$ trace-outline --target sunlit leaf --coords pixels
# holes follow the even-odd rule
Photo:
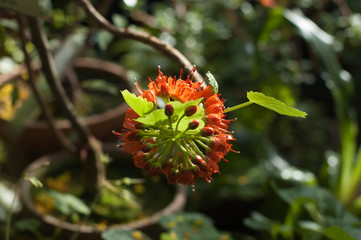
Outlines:
[[[140,117],[136,119],[137,122],[142,123],[149,126],[156,126],[156,124],[159,128],[159,125],[163,125],[162,122],[167,120],[168,118],[165,114],[164,109],[157,109],[159,110],[155,110],[148,114],[144,117]]]
[[[216,80],[212,74],[208,71],[206,74],[209,80],[209,83],[211,87],[215,94],[217,94],[219,90],[218,84]]]
[[[247,92],[247,97],[249,100],[251,102],[274,111],[280,114],[295,117],[300,117],[305,118],[307,115],[307,113],[301,111],[295,108],[291,107],[280,101],[272,97],[267,96],[262,93],[258,92],[254,92],[250,91],[251,92]]]
[[[172,101],[170,104],[174,107],[174,112],[172,116],[172,126],[175,130],[178,120],[183,116],[185,110],[188,106],[192,106],[194,105],[198,106],[197,112],[193,115],[188,117],[183,117],[178,125],[178,130],[182,132],[187,129],[190,122],[195,119],[198,119],[200,124],[197,129],[189,130],[189,132],[193,131],[197,131],[202,128],[203,128],[205,124],[203,120],[201,120],[204,115],[204,109],[197,105],[201,102],[203,98],[200,99],[189,101],[182,103],[178,101]],[[136,121],[144,124],[150,126],[157,126],[158,128],[162,126],[169,126],[169,122],[168,118],[165,114],[164,109],[155,110],[143,117],[137,118]]]
[[[153,109],[153,103],[151,102],[149,102],[145,99],[141,97],[131,93],[127,90],[125,90],[121,91],[122,94],[124,99],[127,103],[139,116],[143,116],[149,112]]]

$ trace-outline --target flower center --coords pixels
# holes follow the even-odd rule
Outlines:
[[[205,132],[203,128],[205,124],[203,120],[204,116],[204,109],[195,102],[185,103],[174,101],[167,104],[164,109],[159,109],[148,115],[148,120],[140,119],[135,119],[144,122],[148,122],[148,124],[144,124],[144,129],[138,131],[142,142],[145,146],[143,150],[148,166],[155,169],[155,165],[160,168],[166,165],[177,171],[197,171],[200,159],[206,160],[205,154],[210,151],[211,135],[208,128]],[[151,124],[151,119],[156,116],[160,117]]]

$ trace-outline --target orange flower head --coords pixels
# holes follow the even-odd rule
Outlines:
[[[194,82],[189,74],[186,79],[167,77],[159,69],[159,74],[155,81],[149,80],[148,89],[143,91],[137,82],[136,86],[140,94],[136,96],[126,91],[122,92],[124,98],[131,108],[127,109],[122,133],[113,132],[122,140],[120,146],[127,152],[134,155],[134,162],[137,167],[149,171],[150,175],[164,174],[170,184],[180,183],[186,185],[194,185],[194,181],[202,178],[211,183],[213,173],[219,173],[218,164],[231,149],[230,141],[235,140],[231,133],[227,131],[230,120],[225,120],[224,109],[224,101],[215,91],[213,85],[204,87],[198,82]]]

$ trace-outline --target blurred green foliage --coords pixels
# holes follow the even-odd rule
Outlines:
[[[229,114],[228,118],[238,118],[230,126],[237,140],[232,147],[241,154],[231,153],[225,158],[230,162],[220,164],[221,175],[215,177],[213,183],[198,182],[190,197],[186,210],[204,212],[213,218],[215,226],[227,231],[236,236],[241,232],[243,238],[280,237],[286,239],[326,239],[357,239],[359,221],[354,215],[360,214],[360,206],[343,206],[332,193],[341,194],[337,190],[344,157],[342,153],[342,122],[350,143],[356,149],[361,138],[353,126],[360,126],[361,100],[356,94],[361,90],[359,59],[361,52],[361,2],[357,0],[326,1],[320,0],[277,0],[275,8],[268,8],[260,3],[267,1],[243,0],[211,0],[207,1],[189,0],[162,1],[158,0],[114,0],[106,7],[101,0],[93,0],[93,4],[99,7],[103,15],[116,26],[133,28],[148,32],[168,43],[180,51],[196,65],[199,72],[204,76],[209,70],[218,81],[219,91],[226,100],[225,105],[229,107],[246,101],[247,91],[260,91],[308,113],[306,120],[283,117],[254,105]],[[178,75],[180,71],[176,63],[150,47],[132,40],[116,38],[104,30],[90,32],[79,55],[109,60],[125,67],[131,82],[135,77],[144,88],[148,77],[154,79],[158,73],[157,68],[159,64],[165,75]],[[67,36],[76,30],[93,28],[86,15],[76,6],[76,1],[44,0],[42,4],[42,15],[52,50],[58,52]],[[0,74],[12,71],[24,58],[19,46],[16,21],[10,17],[1,17],[0,22]],[[289,16],[285,17],[285,9],[302,13],[301,18],[311,21],[322,31],[310,38],[307,34],[308,28]],[[355,162],[356,151],[347,150],[351,165]],[[30,43],[27,47],[33,58],[37,59],[37,53]],[[314,39],[323,36],[327,44],[322,45]],[[341,216],[329,210],[340,210]],[[352,216],[352,221],[348,222],[343,218]],[[6,174],[6,168],[1,167],[1,174]],[[343,110],[346,121],[341,119]]]

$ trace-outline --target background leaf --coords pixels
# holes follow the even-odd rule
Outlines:
[[[54,190],[50,190],[46,193],[55,200],[55,206],[57,210],[66,215],[69,215],[73,213],[73,212],[77,212],[86,215],[90,214],[91,210],[82,200],[71,194],[61,193]]]
[[[342,239],[343,240],[354,240],[361,239],[361,237],[360,232],[357,233],[359,237],[357,238],[351,237],[346,231],[341,228],[337,226],[332,226],[324,230],[324,234],[329,238],[333,240],[338,240]]]
[[[122,93],[124,99],[127,103],[138,115],[143,116],[147,113],[151,111],[153,108],[153,103],[151,102],[149,102],[145,99],[139,96],[139,97],[134,94],[130,93],[128,90],[124,90],[120,92]]]
[[[249,91],[251,92],[247,92],[247,97],[249,100],[251,102],[274,111],[280,114],[295,117],[300,117],[305,118],[307,114],[307,113],[303,112],[299,110],[289,106],[282,102],[272,97],[267,96],[263,94],[264,93]]]
[[[206,74],[209,80],[209,85],[210,83],[211,87],[215,94],[217,94],[219,90],[218,84],[216,80],[212,74],[208,71]]]
[[[137,230],[121,229],[113,229],[111,230],[110,230],[103,232],[101,236],[103,240],[147,240],[152,240],[148,236],[141,232]]]

